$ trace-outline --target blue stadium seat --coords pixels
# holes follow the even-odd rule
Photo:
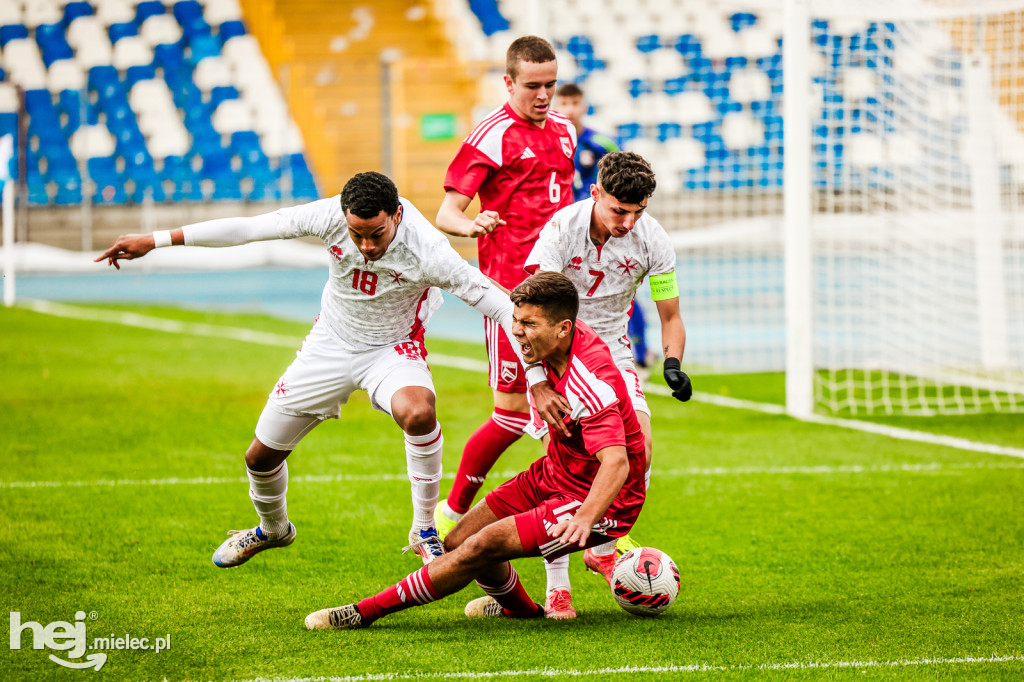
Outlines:
[[[163,3],[159,0],[145,0],[137,5],[136,12],[136,24],[141,26],[144,21],[152,16],[164,14],[166,11]]]
[[[638,37],[636,45],[638,50],[643,53],[649,53],[661,48],[661,41],[660,36],[653,34]]]
[[[35,36],[41,52],[44,64],[48,67],[54,62],[60,59],[70,59],[74,57],[74,53],[66,40],[63,27],[60,23],[50,25],[41,25],[36,27]]]
[[[93,15],[93,8],[89,2],[81,1],[72,1],[65,4],[62,26],[64,30],[76,19],[80,17]]]
[[[194,66],[207,57],[217,56],[221,54],[221,45],[218,39],[208,34],[201,34],[193,36],[189,43],[190,55],[188,61]]]
[[[239,20],[233,20],[222,23],[219,28],[217,36],[222,45],[232,38],[245,35],[246,31],[243,22]]]
[[[501,12],[496,0],[469,0],[470,8],[477,17],[481,24],[481,27],[485,35],[490,36],[501,31],[507,30],[510,25],[508,21]]]
[[[112,156],[108,157],[99,157],[88,159],[87,164],[87,171],[89,176],[95,184],[96,189],[92,199],[93,203],[100,204],[123,204],[127,202],[127,197],[124,187],[124,182],[117,168],[117,157]]]
[[[233,86],[219,86],[213,88],[210,94],[209,101],[207,104],[207,112],[213,112],[224,100],[234,99],[238,99],[240,95],[239,91]]]
[[[5,47],[10,40],[29,38],[29,32],[26,26],[18,24],[13,24],[0,27],[0,47]]]
[[[138,27],[134,21],[133,22],[115,23],[109,27],[108,32],[111,43],[115,43],[125,37],[134,36],[138,35]]]
[[[130,91],[134,84],[143,80],[150,80],[156,78],[156,68],[152,64],[144,65],[132,66],[127,69],[125,74],[124,85],[125,89]]]

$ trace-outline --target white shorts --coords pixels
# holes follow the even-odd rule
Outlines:
[[[275,384],[256,429],[256,436],[264,444],[275,449],[290,450],[320,420],[339,418],[341,408],[355,390],[366,390],[374,408],[391,415],[391,402],[395,393],[403,388],[413,386],[426,388],[434,392],[431,373],[424,357],[426,353],[421,341],[405,340],[391,346],[365,351],[352,351],[342,346],[329,330],[325,322],[318,319],[304,341],[294,360]]]
[[[630,395],[635,412],[644,412],[648,417],[652,415],[646,399],[639,376],[636,370],[634,356],[630,345],[627,339],[623,338],[618,343],[608,344],[613,360],[620,371]]]

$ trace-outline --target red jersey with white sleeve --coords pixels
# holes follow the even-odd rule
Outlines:
[[[557,210],[572,203],[572,184],[575,172],[573,160],[577,143],[575,127],[567,118],[553,111],[549,112],[543,129],[521,117],[506,103],[479,123],[464,141],[447,171],[444,187],[469,197],[480,195],[481,210],[495,211],[506,224],[478,238],[479,265],[482,272],[510,290],[526,278],[523,266],[543,226]]]
[[[589,326],[577,319],[569,360],[565,373],[559,378],[547,363],[543,364],[546,375],[556,391],[568,400],[572,411],[565,419],[571,434],[567,437],[558,432],[550,431],[538,414],[529,391],[532,420],[526,431],[539,439],[546,432],[551,435],[546,456],[535,462],[530,471],[539,488],[562,492],[582,502],[589,492],[600,465],[595,453],[605,448],[617,445],[626,447],[629,464],[629,472],[625,483],[605,514],[607,518],[630,525],[636,520],[645,499],[645,441],[629,392],[607,346]]]

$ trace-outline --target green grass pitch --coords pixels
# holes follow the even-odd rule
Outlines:
[[[343,419],[319,426],[290,458],[289,513],[299,532],[291,548],[264,553],[236,570],[217,569],[209,558],[228,530],[255,524],[241,460],[268,390],[293,356],[294,349],[51,316],[16,308],[0,310],[0,454],[0,609],[44,625],[86,612],[87,637],[171,637],[168,651],[110,651],[101,671],[65,669],[47,658],[67,652],[32,649],[32,631],[24,631],[19,651],[0,644],[0,680],[250,680],[258,678],[425,679],[548,679],[574,673],[578,679],[815,679],[826,678],[1021,679],[1024,675],[1024,461],[798,422],[785,417],[652,396],[655,460],[651,492],[634,534],[640,541],[668,551],[680,568],[683,586],[675,605],[655,620],[632,617],[616,607],[603,581],[571,561],[577,621],[470,621],[461,614],[464,604],[481,593],[474,586],[435,604],[402,612],[361,631],[309,633],[301,625],[307,612],[371,595],[417,568],[419,560],[399,552],[406,539],[410,510],[400,431],[359,393],[343,411]],[[439,416],[445,432],[445,471],[454,472],[465,439],[490,411],[490,393],[481,374],[434,366]],[[962,419],[891,419],[888,423],[1021,448],[1024,444],[1021,416],[992,415]],[[262,317],[123,307],[147,315],[273,332],[301,339],[307,327]],[[694,376],[696,389],[766,402],[780,400],[780,376]],[[523,439],[497,464],[502,473],[520,470],[541,452],[537,443]],[[528,589],[540,601],[545,579],[539,559],[516,562]],[[483,359],[481,347],[432,340],[433,352]]]

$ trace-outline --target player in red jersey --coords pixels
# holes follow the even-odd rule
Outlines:
[[[466,138],[449,168],[445,180],[446,193],[435,224],[450,235],[477,237],[481,272],[510,290],[526,277],[523,267],[542,227],[555,211],[572,203],[576,130],[567,118],[550,110],[557,77],[554,48],[544,39],[528,35],[514,41],[507,50],[505,84],[509,94],[508,102],[485,118]],[[494,393],[494,412],[467,441],[451,493],[439,503],[435,517],[442,537],[468,509],[497,458],[520,437],[529,420],[526,379],[508,340],[500,338],[498,327],[485,323],[490,385]],[[465,213],[474,195],[480,196],[481,212],[472,220]],[[543,415],[557,424],[555,413]]]
[[[423,605],[459,591],[473,580],[488,594],[467,604],[466,616],[544,617],[545,609],[530,599],[509,560],[526,556],[542,556],[549,560],[626,535],[635,522],[644,503],[644,438],[628,390],[606,344],[588,326],[576,320],[579,301],[575,285],[560,272],[540,272],[514,288],[511,297],[515,305],[513,332],[526,362],[540,364],[547,379],[568,402],[570,410],[565,418],[566,432],[553,431],[544,457],[490,493],[458,522],[445,539],[447,553],[378,594],[354,604],[320,610],[305,617],[308,629],[348,629],[365,627],[381,617],[414,606]],[[541,430],[545,426],[535,411],[530,423]]]

